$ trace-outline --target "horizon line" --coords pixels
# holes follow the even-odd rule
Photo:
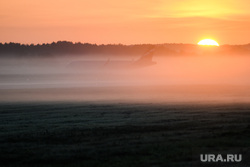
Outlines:
[[[142,43],[130,44],[114,43],[101,44],[86,42],[75,42],[67,40],[57,40],[59,41],[55,41],[46,43],[29,43],[13,42],[14,41],[10,42],[0,42],[0,44],[5,45],[5,44],[9,44],[14,43],[12,44],[28,45],[28,46],[35,45],[33,46],[42,45],[46,45],[56,43],[54,44],[61,42],[66,42],[74,44],[88,44],[100,46],[103,45],[121,45],[125,46],[138,45],[171,45],[169,44],[176,45],[196,45],[198,46],[197,42],[196,44],[192,43]],[[235,46],[250,45],[250,41],[249,43],[241,44],[221,44],[218,46]]]

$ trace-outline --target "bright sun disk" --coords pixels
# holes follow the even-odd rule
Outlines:
[[[204,39],[200,41],[199,40],[198,45],[204,45],[215,46],[219,46],[218,42],[214,41],[216,40],[208,39]]]

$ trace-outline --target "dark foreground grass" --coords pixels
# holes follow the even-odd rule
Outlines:
[[[195,166],[195,162],[199,160],[199,154],[208,151],[223,153],[233,153],[241,151],[245,159],[249,156],[250,138],[250,105],[246,104],[202,104],[196,105],[192,104],[186,105],[136,104],[111,104],[67,103],[2,103],[0,106],[0,166],[25,166],[30,167],[36,166],[40,167],[69,166],[75,167],[94,166],[102,167],[155,166]]]

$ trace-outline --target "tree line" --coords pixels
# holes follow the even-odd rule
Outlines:
[[[250,55],[250,44],[242,45],[223,45],[219,47],[214,47],[208,48],[190,44],[159,44],[155,45],[151,44],[141,44],[133,45],[113,44],[101,45],[86,43],[75,43],[67,41],[59,41],[57,42],[48,43],[40,44],[29,44],[31,45],[9,42],[11,43],[0,43],[0,56],[31,56],[33,57],[61,55],[78,55],[82,56],[87,55],[102,55],[106,54],[119,55],[140,55],[144,53],[153,48],[158,55],[186,55],[209,54],[226,54],[235,55],[239,54]]]
[[[32,56],[39,56],[64,55],[77,55],[98,54],[139,54],[153,47],[154,45],[149,44],[139,45],[129,45],[115,44],[101,45],[86,43],[75,43],[67,41],[59,41],[57,42],[48,43],[40,44],[35,44],[37,45],[32,44],[28,45],[24,44],[9,42],[11,43],[3,43],[5,44],[0,43],[0,55],[11,55]]]

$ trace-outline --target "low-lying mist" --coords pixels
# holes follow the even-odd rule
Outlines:
[[[250,91],[249,87],[250,83],[249,75],[250,71],[250,57],[245,56],[209,55],[189,56],[191,55],[175,56],[165,56],[155,55],[152,61],[157,64],[143,65],[143,66],[136,64],[141,56],[128,56],[118,57],[110,55],[100,56],[90,55],[87,57],[69,55],[64,57],[56,56],[52,58],[36,58],[32,59],[28,58],[2,58],[0,64],[0,82],[1,102],[12,101],[19,102],[28,101],[63,101],[106,102],[138,102],[157,103],[202,102],[249,102],[250,98]]]

